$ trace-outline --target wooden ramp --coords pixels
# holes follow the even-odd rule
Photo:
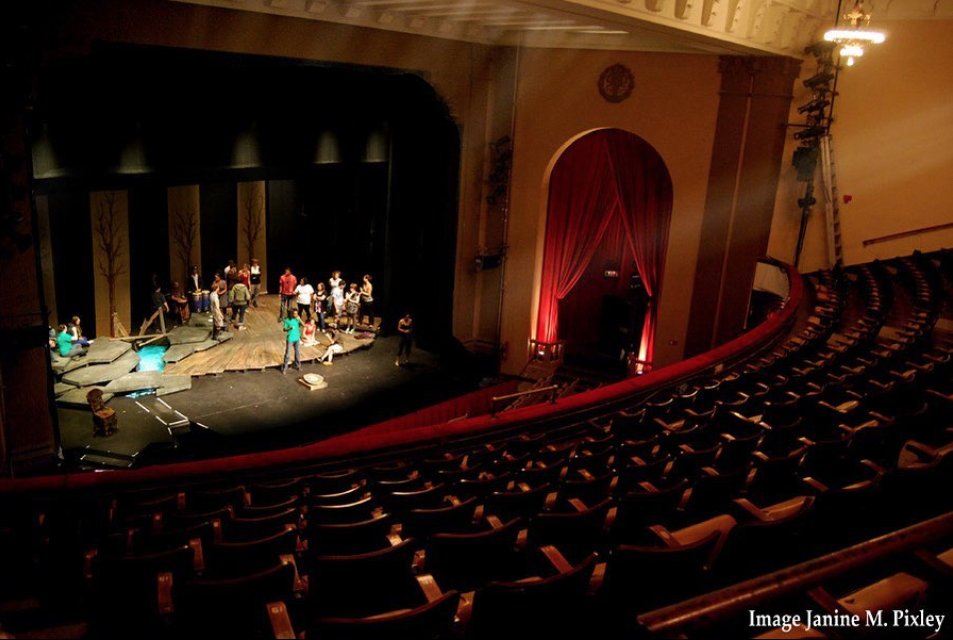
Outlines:
[[[178,362],[166,364],[165,373],[197,376],[223,373],[227,371],[249,371],[281,366],[285,349],[286,335],[282,330],[282,324],[278,321],[279,295],[267,295],[259,298],[259,308],[249,307],[245,316],[245,327],[242,331],[230,325],[229,330],[233,337],[219,345],[190,355]],[[371,346],[377,334],[370,331],[360,332],[353,335],[338,333],[338,339],[346,353]],[[319,333],[319,345],[301,348],[301,362],[312,361],[324,355],[327,339]]]

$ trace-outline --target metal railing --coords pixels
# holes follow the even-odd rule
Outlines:
[[[926,233],[934,232],[943,230],[953,228],[953,222],[950,222],[941,224],[889,234],[882,236],[867,239],[862,241],[862,246],[866,247],[871,245],[909,237]]]
[[[531,395],[537,394],[550,393],[550,403],[553,404],[556,402],[558,392],[560,388],[559,384],[548,385],[548,386],[530,389],[500,396],[495,396],[491,398],[491,415],[496,415],[499,410],[500,404],[509,402],[513,400]]]

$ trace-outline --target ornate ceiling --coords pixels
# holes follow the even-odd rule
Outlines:
[[[708,53],[763,53],[801,56],[804,47],[814,41],[820,29],[832,25],[837,6],[836,0],[171,0],[240,10],[266,13],[488,44],[519,46]],[[895,19],[953,18],[953,0],[867,0],[875,21]]]

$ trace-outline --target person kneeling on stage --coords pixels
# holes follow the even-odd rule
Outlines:
[[[56,339],[58,353],[65,358],[78,358],[86,353],[86,347],[75,341],[73,337],[67,329],[66,325],[60,323],[58,333]]]
[[[335,354],[340,354],[344,352],[344,347],[338,342],[336,332],[334,329],[330,329],[325,334],[329,341],[327,348],[323,356],[317,360],[326,366],[332,366],[333,362],[333,358]]]
[[[313,317],[304,323],[302,331],[302,346],[316,346],[318,343],[316,339],[317,325]]]
[[[288,310],[289,315],[283,322],[283,329],[287,334],[287,340],[284,353],[282,370],[282,374],[286,373],[288,367],[290,354],[292,348],[294,352],[294,368],[300,370],[300,355],[301,333],[302,323],[300,319],[296,308],[292,308]]]

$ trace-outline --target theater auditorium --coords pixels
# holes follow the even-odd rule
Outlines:
[[[481,640],[505,638],[948,638],[953,630],[953,4],[908,0],[40,0],[3,3],[0,12],[0,638],[172,638]]]

